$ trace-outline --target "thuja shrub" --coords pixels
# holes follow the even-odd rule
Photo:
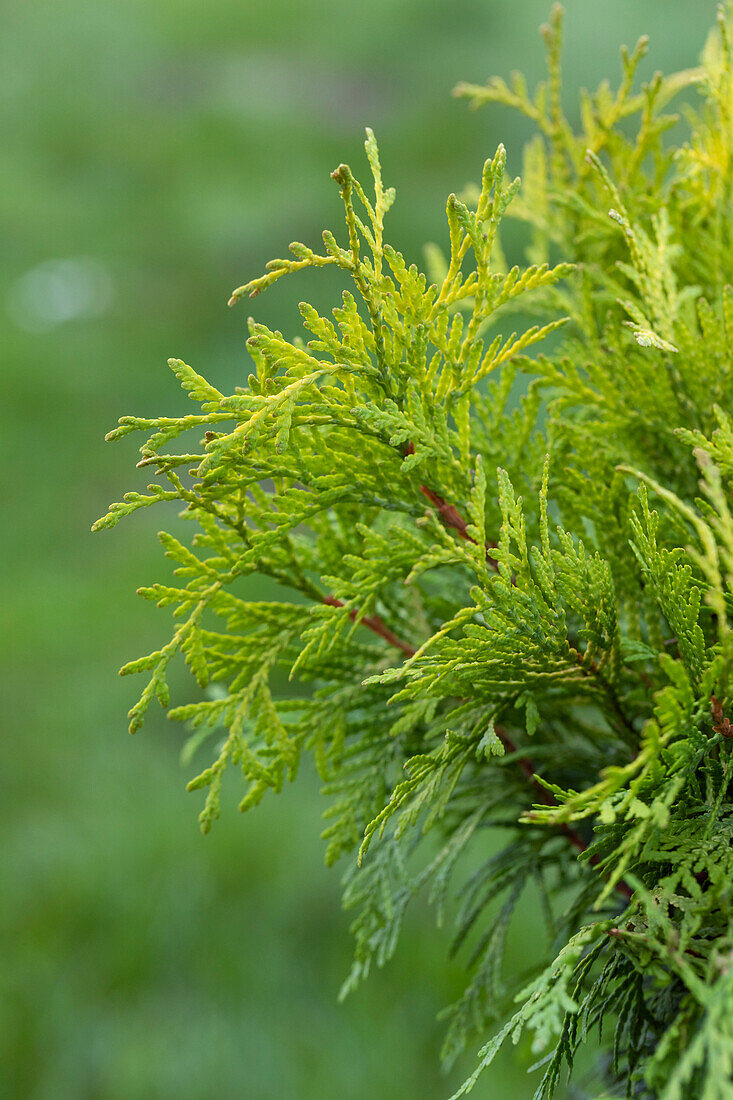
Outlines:
[[[637,86],[646,40],[622,55],[622,82],[583,94],[577,133],[562,112],[560,72],[561,10],[556,7],[545,35],[550,76],[531,96],[521,76],[456,89],[473,104],[505,103],[529,116],[538,131],[525,150],[522,179],[507,179],[503,147],[485,162],[477,187],[448,199],[445,247],[429,246],[425,274],[385,241],[384,220],[396,194],[384,185],[376,141],[367,131],[368,188],[343,163],[331,174],[343,198],[345,230],[324,233],[322,249],[298,243],[231,296],[234,304],[305,268],[338,267],[345,289],[330,318],[301,303],[304,336],[290,338],[250,320],[248,382],[227,395],[179,359],[169,364],[198,410],[182,417],[123,417],[108,439],[146,432],[139,465],[159,475],[146,492],[131,492],[94,526],[100,529],[159,501],[177,501],[195,530],[188,542],[160,533],[179,582],[139,590],[178,620],[169,642],[121,669],[148,678],[129,720],[135,732],[154,698],[168,706],[168,667],[180,653],[204,693],[170,712],[189,727],[188,755],[208,750],[210,763],[187,786],[201,793],[203,831],[219,816],[222,779],[228,768],[242,773],[244,811],[295,778],[303,752],[313,754],[323,783],[328,864],[344,861],[344,903],[352,912],[356,952],[347,990],[392,955],[408,902],[423,891],[441,912],[457,892],[451,950],[465,950],[466,988],[450,1010],[443,1056],[449,1062],[470,1042],[483,1043],[476,1070],[455,1095],[468,1093],[504,1041],[529,1031],[541,1071],[536,1098],[550,1097],[583,1043],[598,1045],[597,1086],[607,1097],[733,1097],[733,818],[732,773],[733,461],[733,97],[729,12],[721,11],[698,67]],[[532,883],[548,931],[546,957],[530,976],[506,972],[501,955],[515,907]],[[526,263],[508,268],[500,242],[504,218],[517,218],[527,227]],[[271,577],[281,600],[247,599],[239,578]],[[681,94],[680,118],[667,110]]]

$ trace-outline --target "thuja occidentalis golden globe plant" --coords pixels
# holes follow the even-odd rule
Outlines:
[[[175,632],[162,648],[123,667],[148,679],[129,720],[135,732],[154,698],[168,706],[167,669],[180,652],[204,693],[170,712],[189,728],[188,757],[208,743],[211,762],[188,786],[204,795],[203,831],[219,816],[222,778],[228,767],[242,772],[245,811],[295,777],[303,752],[313,754],[324,786],[328,864],[342,858],[357,950],[346,991],[393,954],[406,906],[421,891],[442,911],[455,891],[460,899],[451,951],[466,950],[466,989],[450,1009],[443,1055],[449,1064],[468,1043],[483,1043],[475,1072],[454,1096],[467,1094],[504,1041],[529,1031],[540,1068],[535,1097],[550,1097],[583,1042],[598,1046],[597,1087],[605,1097],[733,1098],[733,629],[733,89],[730,11],[721,10],[698,67],[638,83],[647,40],[622,55],[622,82],[582,96],[578,133],[562,112],[560,71],[561,9],[555,8],[545,33],[550,75],[532,97],[521,76],[456,89],[473,106],[500,102],[524,112],[536,125],[519,179],[508,180],[503,146],[485,162],[478,187],[448,199],[445,247],[429,246],[425,274],[384,241],[384,220],[396,194],[384,186],[375,137],[367,130],[368,189],[342,164],[331,174],[343,200],[346,227],[339,237],[326,230],[320,250],[299,243],[231,297],[234,304],[305,268],[338,267],[345,289],[330,318],[301,303],[305,339],[250,322],[248,383],[226,395],[180,359],[169,364],[198,411],[178,418],[123,417],[108,439],[149,432],[139,465],[159,475],[145,493],[131,492],[94,526],[99,529],[158,501],[179,501],[196,530],[188,544],[160,533],[179,582],[139,590],[176,616]],[[514,909],[530,882],[542,897],[548,956],[529,977],[506,972],[501,954]],[[502,219],[512,217],[528,226],[527,263],[507,269],[500,243]],[[254,573],[273,579],[283,594],[279,601],[245,600],[235,582]],[[506,839],[486,859],[486,829]],[[535,323],[512,332],[514,310]],[[278,695],[283,669],[293,683]]]

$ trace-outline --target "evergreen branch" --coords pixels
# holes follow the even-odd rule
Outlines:
[[[168,706],[168,669],[179,654],[206,697],[174,708],[171,716],[190,723],[186,761],[221,728],[212,759],[188,785],[206,793],[200,823],[206,832],[219,814],[225,772],[234,767],[244,776],[243,811],[295,778],[303,753],[312,752],[328,799],[327,862],[350,856],[343,899],[355,912],[356,962],[345,989],[392,956],[407,905],[424,888],[441,913],[455,882],[460,900],[453,949],[468,948],[466,984],[451,1012],[446,1058],[495,1023],[497,1007],[521,982],[503,969],[505,935],[527,882],[535,882],[556,953],[519,997],[520,1008],[480,1053],[478,1068],[456,1095],[467,1093],[506,1038],[528,1028],[544,1069],[535,1100],[548,1100],[593,1028],[614,1020],[614,1039],[600,1039],[599,1092],[675,1099],[733,1096],[733,989],[729,963],[733,938],[733,415],[733,170],[731,9],[724,7],[698,67],[637,85],[647,39],[622,54],[620,83],[583,94],[575,131],[564,112],[561,70],[562,10],[556,5],[545,30],[548,78],[532,93],[518,75],[458,89],[473,103],[504,103],[528,115],[537,132],[525,151],[521,180],[507,178],[504,145],[484,161],[478,184],[446,202],[446,250],[431,246],[425,274],[385,240],[385,217],[396,195],[384,186],[377,141],[367,130],[365,149],[373,190],[342,163],[332,174],[342,196],[346,242],[326,229],[321,253],[299,243],[232,294],[231,303],[303,270],[332,267],[347,285],[329,317],[301,302],[308,344],[251,320],[247,348],[254,365],[246,385],[227,395],[179,358],[169,364],[198,411],[181,417],[123,417],[108,439],[145,432],[139,468],[155,467],[161,483],[127,495],[94,525],[100,530],[153,503],[177,501],[196,532],[191,541],[160,535],[176,579],[139,590],[179,618],[167,643],[121,670],[150,676],[129,720],[136,730],[153,698]],[[666,136],[675,118],[664,110],[675,94],[694,85],[701,103],[685,113],[686,138],[675,150]],[[501,240],[506,215],[523,219],[529,232],[526,262],[505,263]],[[247,577],[268,577],[283,588],[280,602],[249,599],[237,587]],[[507,843],[488,859],[477,839],[484,827],[506,830]],[[503,328],[510,310],[533,316],[519,333]],[[437,825],[442,838],[437,855],[420,838]],[[619,900],[627,901],[623,918],[596,919]],[[170,444],[190,430],[203,437],[179,449]],[[537,358],[526,352],[555,333]],[[391,668],[384,643],[403,658]]]
[[[493,730],[501,743],[505,753],[515,756],[515,763],[526,779],[535,789],[539,798],[545,805],[552,806],[556,804],[550,793],[537,776],[537,770],[531,759],[526,756],[518,756],[518,749],[504,728],[495,724]],[[410,659],[418,653],[415,648],[395,635],[379,616],[375,615],[360,617],[355,609],[350,612],[350,619],[364,626],[383,639],[390,645],[401,650]],[[580,853],[586,852],[588,846],[579,833],[563,821],[559,826],[560,830]],[[633,890],[621,879],[615,885],[617,890],[628,899],[633,898]],[[335,607],[344,607],[343,601],[328,595],[321,598],[324,604]],[[588,861],[594,866],[599,866],[603,861],[593,852]]]

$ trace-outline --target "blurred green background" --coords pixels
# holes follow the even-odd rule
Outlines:
[[[514,172],[526,130],[500,108],[473,114],[449,95],[454,83],[522,68],[533,81],[544,63],[537,27],[548,14],[547,0],[300,0],[93,0],[3,0],[0,45],[0,213],[4,428],[3,630],[2,842],[0,846],[0,1096],[14,1098],[366,1098],[444,1098],[474,1063],[471,1051],[447,1078],[439,1072],[440,1010],[459,990],[460,970],[444,961],[445,938],[427,909],[412,913],[396,960],[340,1007],[335,1000],[350,960],[348,917],[340,912],[338,872],[323,868],[317,783],[312,774],[242,820],[232,791],[224,818],[206,839],[197,830],[198,795],[187,795],[179,755],[182,731],[156,714],[134,741],[125,731],[137,684],[116,678],[117,667],[167,638],[168,617],[134,597],[135,587],[165,575],[155,533],[165,519],[145,511],[109,535],[91,537],[88,527],[113,498],[146,482],[134,469],[136,441],[105,447],[102,437],[121,413],[160,414],[186,408],[164,360],[180,355],[224,389],[246,378],[245,306],[227,311],[227,294],[295,239],[316,245],[322,226],[340,227],[340,199],[328,173],[343,159],[364,174],[363,127],[376,129],[387,183],[398,187],[389,239],[417,261],[424,240],[442,239],[445,197],[477,176],[484,158],[504,139]],[[648,31],[653,47],[643,73],[694,64],[716,5],[698,0],[569,0],[564,69],[571,89],[618,73],[618,46]],[[258,318],[293,334],[297,328],[296,301],[307,297],[324,310],[337,302],[335,285],[324,275],[283,282],[254,304]],[[528,1050],[510,1048],[473,1095],[500,1099],[532,1096]],[[516,931],[511,950],[519,961],[533,932],[531,913]],[[181,675],[178,701],[192,688]]]

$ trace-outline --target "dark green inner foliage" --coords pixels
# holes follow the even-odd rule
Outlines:
[[[146,674],[146,686],[129,716],[135,732],[153,700],[169,705],[168,666],[181,653],[201,691],[169,713],[187,727],[186,759],[209,758],[188,789],[201,792],[203,831],[219,816],[228,769],[243,777],[242,811],[294,780],[304,751],[313,755],[323,783],[328,863],[341,860],[357,950],[345,991],[393,954],[406,906],[420,891],[457,918],[450,945],[466,962],[466,989],[446,1013],[445,1060],[482,1041],[476,1072],[455,1095],[468,1093],[503,1041],[529,1031],[540,1068],[535,1097],[550,1097],[583,1043],[601,1036],[594,1095],[716,1100],[733,1096],[731,688],[733,592],[733,422],[729,416],[733,395],[733,92],[729,13],[722,10],[699,66],[640,85],[635,74],[647,41],[622,54],[621,84],[582,94],[579,133],[563,114],[560,71],[561,9],[545,28],[549,78],[531,95],[521,76],[456,89],[474,105],[499,102],[523,112],[536,126],[518,179],[508,177],[503,147],[486,161],[476,186],[448,198],[445,241],[426,247],[424,272],[386,242],[384,225],[396,193],[384,185],[375,137],[367,131],[368,187],[343,163],[331,174],[343,200],[346,226],[314,248],[300,243],[232,295],[232,305],[307,267],[338,267],[345,289],[328,317],[304,301],[291,337],[249,320],[249,382],[227,395],[180,359],[169,363],[197,410],[183,417],[123,417],[110,438],[145,432],[139,465],[157,476],[145,492],[131,492],[94,526],[106,529],[140,507],[176,500],[191,525],[191,539],[160,533],[177,580],[139,590],[176,616],[171,640],[121,671]],[[530,975],[505,972],[501,954],[515,907],[526,888],[535,891],[548,945],[546,957]],[[509,268],[501,242],[506,218],[522,222],[527,258]],[[266,578],[279,600],[244,600],[238,580],[254,574]],[[488,829],[501,831],[503,846],[485,858]]]

